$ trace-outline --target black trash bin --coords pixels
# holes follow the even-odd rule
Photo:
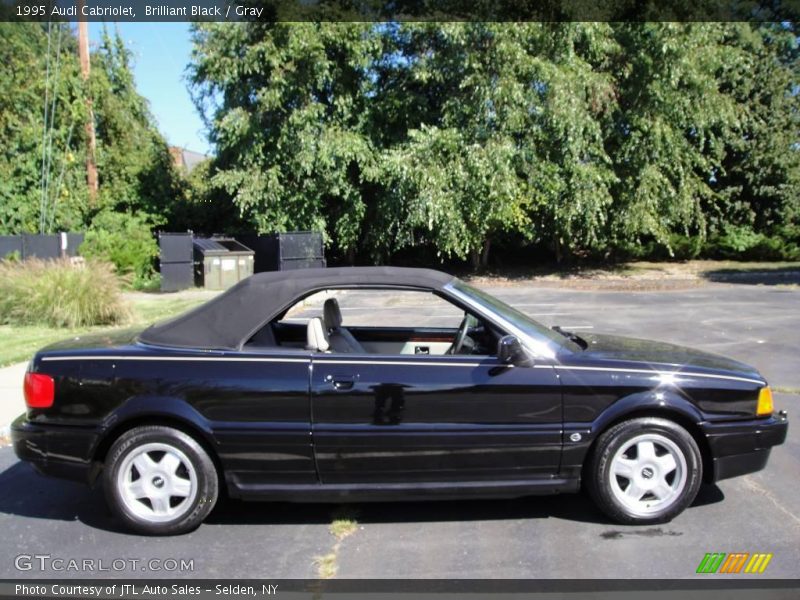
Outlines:
[[[286,270],[309,268],[326,268],[326,261],[324,255],[324,243],[322,234],[318,232],[286,232],[264,235],[238,235],[237,239],[255,251],[255,272]]]
[[[194,283],[194,272],[192,232],[176,233],[160,232],[159,237],[161,285],[161,291],[166,292],[177,291],[193,287]]]

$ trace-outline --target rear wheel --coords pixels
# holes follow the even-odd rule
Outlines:
[[[197,527],[212,510],[218,495],[218,477],[212,460],[197,441],[182,431],[162,426],[142,426],[127,431],[110,447],[104,472],[104,486],[107,500],[114,514],[133,530],[143,533],[159,535],[184,533]]]
[[[588,489],[599,508],[614,520],[626,524],[646,524],[668,522],[689,506],[698,493],[702,478],[702,458],[696,442],[684,428],[669,420],[658,418],[640,418],[626,421],[616,425],[601,435],[589,464]]]

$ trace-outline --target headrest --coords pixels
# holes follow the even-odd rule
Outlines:
[[[336,298],[329,298],[324,302],[323,311],[323,316],[325,324],[328,328],[339,328],[342,323],[342,317],[340,308]]]
[[[318,316],[309,320],[307,327],[307,346],[309,350],[325,352],[329,350],[330,346],[327,334],[323,325],[322,321]]]

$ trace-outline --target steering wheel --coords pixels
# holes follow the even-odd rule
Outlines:
[[[477,324],[477,319],[468,313],[465,313],[453,343],[448,353],[452,355],[458,354],[462,348],[467,337],[468,332],[470,328]]]

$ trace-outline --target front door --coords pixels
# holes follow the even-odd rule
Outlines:
[[[323,483],[375,483],[525,480],[550,477],[558,471],[561,449],[561,394],[554,368],[541,363],[533,367],[502,366],[494,356],[454,355],[358,355],[333,353],[313,355],[311,383],[312,435],[318,473]]]

